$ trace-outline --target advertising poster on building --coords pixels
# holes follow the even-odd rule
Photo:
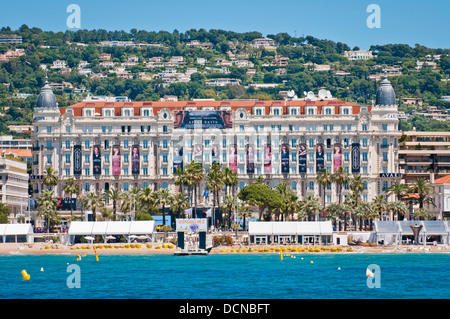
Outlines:
[[[175,146],[173,152],[173,172],[176,173],[176,171],[179,169],[177,168],[183,169],[183,147]]]
[[[335,144],[333,150],[333,166],[334,172],[337,172],[340,166],[342,166],[342,145],[340,144]]]
[[[94,145],[93,150],[93,174],[96,175],[100,175],[101,173],[101,158],[100,145]]]
[[[112,171],[113,175],[120,175],[121,165],[121,161],[120,146],[116,145],[114,147],[113,145],[112,164]]]
[[[200,144],[196,144],[194,147],[194,152],[193,157],[195,162],[202,164],[203,156],[203,146]]]
[[[82,167],[82,162],[81,164],[82,158],[81,149],[81,145],[74,145],[73,156],[73,174],[76,175],[81,175]]]
[[[133,145],[132,148],[131,162],[132,164],[132,174],[134,175],[138,175],[140,172],[140,152],[139,145]]]
[[[229,168],[235,172],[237,172],[237,146],[236,144],[232,144],[230,147],[228,156],[229,164]]]
[[[217,111],[214,110],[210,111],[174,111],[174,129],[213,129],[211,128],[225,129],[232,128],[232,115],[231,111],[223,111],[225,110]]]
[[[267,144],[265,148],[264,161],[264,173],[267,174],[271,174],[272,170],[272,151],[271,144]]]
[[[300,144],[299,146],[298,153],[299,171],[299,173],[306,173],[307,171],[307,148],[306,144]]]
[[[324,145],[322,144],[318,144],[316,147],[316,172],[319,172],[323,170],[324,168]]]
[[[218,144],[214,144],[212,147],[211,154],[212,159],[212,163],[216,163],[220,164],[220,149]]]
[[[281,153],[281,172],[284,173],[289,173],[289,145],[287,144],[282,144]]]
[[[247,145],[246,159],[247,163],[247,173],[249,174],[253,174],[255,171],[255,165],[254,160],[255,158],[254,149],[253,145],[249,145],[251,144]]]
[[[352,162],[351,167],[352,173],[360,173],[360,144],[358,143],[354,143],[352,144],[351,157]]]

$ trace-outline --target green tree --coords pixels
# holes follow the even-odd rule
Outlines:
[[[97,210],[102,208],[103,206],[104,208],[104,203],[102,200],[101,196],[94,192],[91,192],[90,194],[89,192],[86,198],[86,208],[91,209],[93,214],[93,221],[96,221],[96,214]]]
[[[323,209],[325,209],[326,201],[326,188],[333,183],[333,176],[329,169],[323,169],[317,173],[317,178],[316,176],[317,181],[323,188]]]
[[[80,189],[79,184],[75,183],[75,181],[73,177],[70,177],[66,182],[63,187],[63,191],[67,194],[69,194],[72,199],[73,195],[74,194],[79,195]],[[73,208],[71,204],[71,216],[73,216]]]
[[[49,166],[45,169],[44,174],[43,181],[44,185],[48,186],[49,187],[53,190],[54,186],[56,186],[58,183],[58,173],[50,166]]]
[[[7,205],[3,203],[0,203],[0,224],[7,224],[9,220],[8,219],[8,218],[11,213],[11,211]]]
[[[268,208],[280,206],[282,201],[280,193],[276,191],[271,189],[268,185],[264,184],[252,183],[254,184],[247,185],[242,188],[238,194],[238,198],[248,203],[249,205],[259,207],[259,220],[262,220],[263,213]]]
[[[224,178],[224,172],[218,163],[214,162],[210,168],[206,177],[206,188],[212,191],[213,195],[213,204],[212,223],[215,227],[215,215],[216,199],[217,201],[217,206],[221,205],[220,204],[219,195],[220,190],[224,187],[225,183]]]
[[[113,220],[116,220],[117,212],[117,208],[119,200],[120,202],[122,192],[118,189],[114,188],[111,188],[111,189],[104,193],[103,194],[103,199],[106,203],[106,199],[110,199],[112,201],[113,205]]]
[[[162,210],[163,221],[163,225],[167,225],[165,223],[165,209],[168,205],[170,208],[171,200],[171,195],[167,189],[159,189],[157,194],[158,198],[159,205],[161,206]]]
[[[196,161],[192,161],[186,165],[185,170],[186,178],[191,181],[194,187],[194,203],[195,203],[193,215],[194,219],[196,217],[197,207],[197,199],[201,181],[204,179],[204,170],[199,163],[195,162]]]
[[[300,201],[300,210],[302,210],[306,212],[309,219],[312,220],[318,220],[318,215],[321,210],[320,200],[317,198],[311,195],[310,195]]]
[[[38,208],[37,209],[40,214],[44,218],[46,227],[48,233],[50,229],[50,225],[54,224],[59,221],[59,216],[56,209],[57,205],[57,201],[54,197],[53,191],[45,190],[39,197],[37,200],[37,204]]]
[[[424,178],[418,178],[418,179],[413,182],[413,183],[409,185],[409,193],[418,195],[416,200],[419,204],[419,208],[424,208],[424,204],[430,204],[434,206],[435,206],[433,198],[432,196],[430,195],[435,193],[434,187],[429,183],[429,181]]]

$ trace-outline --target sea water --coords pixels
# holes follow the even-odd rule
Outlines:
[[[99,261],[92,255],[88,255],[77,262],[77,255],[0,255],[0,299],[86,299],[120,299],[125,298],[142,299],[329,299],[370,299],[374,298],[393,299],[415,299],[450,298],[450,293],[450,254],[442,253],[393,253],[377,254],[355,253],[292,253],[281,258],[278,253],[255,253],[213,254],[205,256],[178,256],[161,254],[145,255],[103,255],[99,252]],[[369,265],[379,265],[379,288],[371,288],[366,277],[366,270]],[[23,280],[21,273],[24,269],[31,276],[30,280]],[[73,287],[73,276],[77,276],[79,287]],[[71,265],[78,265],[77,272],[70,270]]]

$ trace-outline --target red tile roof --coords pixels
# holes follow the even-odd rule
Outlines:
[[[450,183],[450,175],[446,175],[448,176],[445,176],[435,180],[434,183],[435,184],[439,184]]]
[[[336,100],[320,100],[314,101],[296,100],[286,101],[282,100],[272,101],[172,101],[162,101],[117,102],[83,102],[72,105],[65,109],[74,109],[73,115],[77,116],[81,116],[81,109],[85,107],[93,107],[97,110],[104,107],[114,107],[120,113],[119,109],[123,107],[132,107],[136,108],[147,107],[153,107],[154,112],[157,112],[163,108],[168,108],[174,110],[182,110],[186,107],[212,107],[217,108],[221,106],[230,106],[232,110],[236,110],[240,108],[244,108],[250,111],[253,106],[263,106],[267,108],[271,106],[298,106],[302,107],[307,106],[316,106],[320,107],[325,106],[353,106],[353,114],[358,114],[360,110],[360,106],[354,103],[334,99]],[[61,114],[66,111],[61,107]],[[135,114],[139,113],[135,108]],[[287,113],[285,109],[283,113]],[[369,112],[371,108],[369,105]]]

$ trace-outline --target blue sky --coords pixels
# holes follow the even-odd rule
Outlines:
[[[373,44],[402,43],[413,46],[417,43],[433,48],[450,48],[450,20],[448,16],[450,9],[450,1],[446,0],[331,0],[306,1],[302,0],[229,0],[225,1],[211,0],[171,0],[161,1],[149,0],[145,1],[131,0],[24,0],[3,2],[0,14],[0,27],[9,26],[14,30],[25,24],[31,27],[38,27],[46,31],[64,31],[68,29],[66,21],[70,13],[66,12],[67,6],[72,3],[81,6],[81,29],[124,30],[128,32],[133,28],[154,31],[165,30],[171,32],[176,29],[182,32],[191,29],[221,29],[239,32],[258,31],[265,35],[286,32],[293,36],[311,35],[317,38],[343,42],[351,47],[358,46],[362,49],[367,49]],[[381,10],[381,28],[368,28],[366,22],[370,14],[365,10],[369,4],[378,4]]]

